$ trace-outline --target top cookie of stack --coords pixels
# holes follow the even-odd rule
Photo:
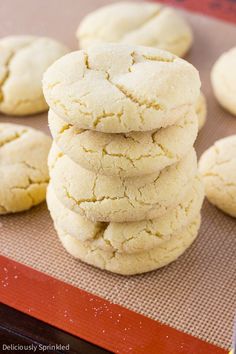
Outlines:
[[[189,63],[169,53],[158,49],[137,46],[117,44],[105,44],[65,55],[46,71],[43,82],[45,98],[50,107],[49,118],[49,123],[52,134],[56,142],[63,152],[83,167],[107,175],[136,176],[156,172],[179,161],[192,147],[197,135],[197,122],[194,110],[194,105],[199,94],[200,82],[197,70]]]

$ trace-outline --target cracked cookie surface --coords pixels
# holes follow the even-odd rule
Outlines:
[[[0,40],[0,112],[5,114],[16,115],[25,115],[37,113],[47,110],[48,107],[44,98],[42,90],[42,77],[45,70],[57,59],[68,52],[67,48],[58,42],[52,39],[44,37],[26,36],[9,36]]]
[[[199,213],[201,208],[204,196],[204,191],[203,184],[199,176],[196,176],[190,191],[181,203],[161,217],[155,219],[138,222],[120,223],[112,223],[92,222],[79,214],[72,211],[64,206],[56,196],[52,186],[50,183],[47,192],[47,204],[56,227],[62,230],[66,233],[90,246],[110,252],[117,251],[121,253],[135,253],[150,250],[169,240],[172,234],[184,227],[194,220]]]
[[[51,143],[51,139],[41,132],[25,126],[5,123],[0,123],[0,210],[0,214],[6,214],[26,210],[40,203],[45,200],[46,189],[49,179],[47,164],[47,158]]]
[[[166,168],[160,172],[138,177],[124,178],[116,176],[108,176],[97,174],[83,168],[74,162],[60,151],[54,143],[49,155],[49,168],[53,187],[56,194],[63,204],[69,208],[93,221],[112,221],[119,222],[152,219],[165,214],[168,209],[172,208],[182,201],[184,197],[191,187],[192,181],[197,171],[196,153],[193,149],[178,163]]]
[[[75,238],[58,228],[56,230],[60,240],[67,251],[74,257],[80,259],[80,260],[89,264],[108,271],[124,275],[131,275],[138,274],[154,270],[162,267],[174,261],[184,253],[190,246],[196,238],[197,236],[200,225],[200,216],[197,216],[195,220],[188,225],[171,236],[170,239],[151,250],[132,254],[127,254],[116,252],[105,251],[84,243]]]
[[[206,122],[207,110],[207,106],[206,99],[203,93],[201,92],[197,101],[196,102],[195,107],[195,111],[197,115],[198,121],[198,130],[201,130],[205,124]]]
[[[68,54],[56,61],[44,74],[43,85],[44,94],[48,104],[57,115],[80,129],[89,129],[109,133],[126,133],[132,131],[146,131],[156,129],[170,125],[186,115],[195,103],[199,95],[200,83],[198,72],[191,64],[167,52],[152,48],[118,44],[104,44],[91,47],[87,49]]]
[[[207,150],[202,155],[199,162],[199,169],[202,176],[205,187],[206,196],[211,203],[231,216],[236,217],[236,134],[217,141]]]
[[[222,107],[223,107],[228,111],[234,115],[236,115],[236,102],[235,98],[236,94],[236,46],[229,51],[224,53],[218,58],[213,67],[211,73],[211,80],[214,93],[216,98]]]
[[[98,173],[113,176],[117,175],[127,177],[144,175],[156,172],[179,161],[192,147],[197,136],[198,128],[198,124],[197,117],[193,109],[186,116],[172,126],[153,131],[143,132],[134,132],[123,134],[111,134],[87,130],[80,130],[59,118],[51,109],[48,116],[50,129],[53,137],[59,148],[75,162],[85,168]]]
[[[192,44],[193,38],[191,29],[184,19],[172,8],[162,6],[161,4],[144,2],[139,3],[125,2],[117,3],[102,7],[86,16],[81,22],[76,33],[80,48],[86,48],[95,43],[110,42],[116,42],[127,43],[152,47],[156,47],[171,52],[176,55],[180,56],[184,56]]]

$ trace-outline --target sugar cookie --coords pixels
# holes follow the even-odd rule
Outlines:
[[[207,150],[203,154],[199,162],[199,167],[205,186],[206,195],[210,202],[226,213],[236,218],[236,135],[233,135],[217,141]]]
[[[47,164],[47,158],[51,143],[51,139],[41,132],[25,126],[5,123],[0,123],[0,210],[0,214],[23,211],[28,209],[35,205],[40,203],[45,200],[46,188],[49,180]]]
[[[121,253],[133,253],[150,250],[166,241],[170,239],[171,235],[180,229],[187,226],[199,214],[202,204],[204,196],[204,190],[202,182],[197,175],[194,180],[190,191],[183,201],[164,215],[156,219],[141,221],[142,222],[119,223],[110,223],[92,222],[79,214],[72,211],[65,207],[56,196],[52,184],[49,185],[47,195],[47,202],[52,218],[59,229],[83,242],[96,246],[100,249],[111,251],[117,251]]]
[[[212,69],[211,76],[211,80],[215,96],[222,107],[223,107],[232,114],[236,115],[236,98],[235,100],[236,94],[236,47],[222,54],[215,63]]]
[[[143,273],[160,268],[174,261],[185,252],[187,248],[189,248],[197,236],[200,225],[200,216],[199,216],[186,227],[176,233],[177,234],[172,235],[170,239],[149,251],[146,251],[132,254],[128,254],[116,252],[110,252],[99,249],[95,246],[93,247],[75,238],[61,230],[57,229],[60,240],[67,251],[73,256],[89,264],[108,271],[124,275],[131,275]]]
[[[50,38],[29,36],[11,36],[0,39],[0,113],[15,115],[25,115],[38,113],[47,110],[47,105],[44,98],[42,90],[42,79],[44,71],[57,59],[68,52],[68,49],[60,43]]]
[[[49,120],[49,126],[53,137],[59,148],[75,162],[85,168],[100,174],[125,176],[132,177],[156,172],[179,161],[192,147],[197,136],[198,128],[198,122],[197,117],[194,111],[190,112],[183,118],[172,126],[153,131],[143,132],[135,132],[124,134],[112,134],[104,133],[88,130],[80,130],[64,121],[59,118],[51,109],[48,116]]]
[[[197,101],[196,100],[195,109],[198,119],[198,129],[201,130],[204,125],[205,125],[207,113],[207,108],[206,99],[203,93],[201,92]]]
[[[179,162],[159,172],[139,177],[125,178],[101,175],[94,173],[83,168],[57,150],[55,144],[49,155],[49,163],[53,187],[58,198],[62,201],[64,205],[93,221],[112,221],[119,222],[152,219],[163,215],[169,208],[173,208],[184,199],[184,197],[191,187],[192,180],[196,174],[197,168],[196,154],[193,149]]]
[[[195,103],[199,95],[200,83],[198,72],[191,64],[167,52],[152,48],[118,44],[104,44],[91,47],[87,49],[71,53],[56,61],[45,73],[43,81],[44,94],[47,102],[54,112],[69,123],[75,125],[80,129],[90,129],[107,133],[124,133],[132,131],[146,131],[156,129],[170,125],[186,115]]]
[[[137,3],[133,2],[120,2],[102,7],[87,15],[80,24],[76,33],[80,48],[86,48],[95,43],[110,42],[118,42],[155,47],[169,51],[179,56],[184,56],[191,46],[193,39],[192,31],[190,27],[182,17],[172,8],[163,6],[157,3],[141,2]]]

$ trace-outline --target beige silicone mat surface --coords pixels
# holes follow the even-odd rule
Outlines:
[[[228,348],[231,342],[232,324],[236,306],[236,220],[228,217],[205,202],[202,214],[203,221],[199,237],[192,247],[177,261],[166,268],[147,274],[128,278],[107,273],[81,263],[71,258],[61,246],[54,231],[46,206],[42,205],[24,213],[0,217],[0,253],[48,274],[136,311],[220,346]],[[61,40],[72,48],[76,49],[75,31],[81,17],[86,13],[105,2],[106,1],[92,1],[66,0],[35,1],[29,0],[0,1],[0,36],[15,33],[28,33],[52,36]],[[223,111],[217,104],[213,97],[209,79],[209,73],[213,63],[220,53],[234,45],[236,36],[236,26],[198,15],[184,13],[194,29],[195,40],[193,49],[187,58],[200,70],[203,86],[203,92],[207,95],[208,107],[208,121],[198,137],[196,147],[199,154],[217,139],[236,132],[236,119]],[[47,114],[28,118],[7,118],[0,115],[0,120],[30,125],[47,131]]]

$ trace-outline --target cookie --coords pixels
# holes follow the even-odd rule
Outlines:
[[[118,44],[104,44],[91,47],[86,50],[77,51],[66,55],[54,63],[44,74],[43,84],[44,94],[47,102],[54,112],[67,122],[76,126],[80,129],[89,129],[109,133],[126,133],[132,131],[146,131],[168,126],[173,124],[178,120],[186,115],[195,103],[199,95],[200,83],[198,72],[191,64],[167,52],[152,48]]]
[[[215,63],[212,69],[211,74],[211,80],[214,93],[216,98],[221,106],[234,115],[236,115],[236,102],[235,98],[236,92],[236,47],[222,54]]]
[[[207,112],[207,108],[206,99],[203,93],[201,92],[197,101],[196,100],[195,109],[198,119],[198,129],[201,130],[205,124],[206,120]]]
[[[59,148],[75,162],[85,168],[98,173],[112,176],[117,175],[125,177],[139,176],[156,172],[179,161],[192,147],[197,136],[198,128],[198,122],[197,117],[194,111],[188,113],[184,118],[169,127],[147,132],[134,132],[123,134],[111,134],[98,132],[90,130],[80,130],[73,126],[62,120],[50,109],[48,117],[49,119],[49,126],[53,137]]]
[[[236,218],[236,135],[233,135],[217,141],[207,150],[203,154],[199,162],[199,169],[202,176],[205,187],[206,196],[211,203],[226,213]]]
[[[189,190],[197,169],[196,154],[193,149],[179,162],[157,173],[137,177],[127,178],[123,178],[116,176],[107,176],[94,173],[83,168],[61,153],[62,152],[56,152],[55,144],[49,155],[49,163],[53,187],[58,198],[70,209],[84,216],[93,221],[101,221],[106,222],[110,221],[119,222],[152,219],[165,214],[168,209],[174,207],[184,199],[184,197]]]
[[[46,189],[49,179],[47,164],[47,158],[51,143],[51,139],[41,132],[25,126],[5,123],[0,123],[0,210],[0,214],[6,214],[26,210],[40,203],[45,200]]]
[[[89,264],[108,271],[124,275],[131,275],[143,273],[160,268],[174,261],[188,249],[197,236],[200,225],[200,215],[194,220],[188,226],[180,230],[175,234],[172,235],[170,239],[151,250],[132,254],[128,254],[116,252],[110,252],[99,249],[95,246],[93,247],[65,233],[63,230],[57,229],[60,240],[67,251],[74,257],[80,259],[80,260]]]
[[[19,116],[38,113],[47,110],[47,105],[44,98],[42,90],[42,79],[44,71],[57,59],[67,53],[68,49],[60,43],[50,38],[30,36],[11,36],[0,39],[0,113]]]
[[[155,47],[169,51],[178,56],[184,56],[191,46],[193,39],[192,31],[190,27],[182,17],[173,9],[169,7],[165,7],[157,3],[142,2],[138,3],[126,2],[120,2],[102,7],[86,16],[82,21],[79,26],[76,33],[80,48],[86,48],[95,43],[113,42],[117,42]]]
[[[92,222],[79,214],[72,211],[63,205],[56,196],[52,184],[49,185],[47,193],[47,203],[53,220],[57,229],[61,229],[67,234],[94,247],[95,245],[100,249],[107,251],[117,251],[121,253],[134,253],[151,250],[170,239],[172,235],[180,229],[187,226],[199,214],[202,204],[204,196],[204,190],[202,182],[198,175],[196,176],[190,191],[183,201],[163,216],[155,219],[138,222],[122,223],[110,223]]]

